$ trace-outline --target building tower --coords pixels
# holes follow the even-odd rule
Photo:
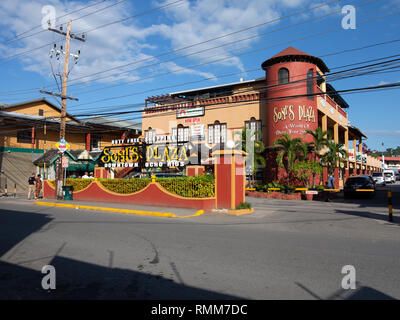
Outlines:
[[[329,70],[323,61],[319,58],[310,55],[292,47],[289,47],[262,63],[262,67],[266,73],[266,84],[267,88],[265,97],[266,117],[265,121],[267,133],[266,142],[266,146],[272,146],[276,138],[282,134],[287,133],[293,138],[302,138],[304,141],[311,142],[312,136],[303,134],[306,129],[315,130],[318,125],[317,96],[315,94],[326,91],[324,87],[325,83],[324,74]]]

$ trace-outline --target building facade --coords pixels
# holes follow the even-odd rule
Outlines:
[[[54,176],[49,165],[55,158],[56,144],[60,139],[60,123],[61,109],[44,98],[13,104],[0,104],[0,189],[3,189],[6,182],[13,187],[16,183],[18,192],[25,190],[27,178],[34,172],[42,174],[45,178]],[[67,113],[66,122],[66,131],[65,140],[69,143],[71,152],[71,164],[78,159],[76,152],[83,156],[83,151],[90,152],[89,158],[95,159],[104,146],[110,145],[112,140],[117,139],[141,136],[141,124],[126,121],[113,118],[95,117],[84,119],[78,119]]]
[[[331,84],[327,83],[325,74],[330,71],[321,59],[290,47],[262,63],[262,68],[265,72],[265,77],[253,80],[243,81],[216,86],[178,92],[147,98],[145,107],[142,114],[142,130],[145,138],[164,135],[172,136],[173,141],[195,141],[211,151],[216,146],[224,148],[229,141],[235,142],[241,135],[242,127],[251,128],[261,132],[261,139],[266,147],[267,168],[264,172],[264,181],[280,180],[285,172],[277,167],[275,159],[268,155],[268,148],[273,146],[275,139],[286,132],[293,138],[300,138],[310,143],[313,136],[305,134],[305,130],[314,130],[318,127],[330,133],[335,142],[344,144],[350,155],[342,169],[335,171],[337,186],[343,185],[346,176],[371,173],[382,169],[381,163],[378,159],[361,154],[363,141],[366,137],[361,130],[350,124],[347,111],[349,106]],[[326,182],[327,171],[325,169],[323,178]],[[207,164],[208,159],[203,159],[201,164]]]

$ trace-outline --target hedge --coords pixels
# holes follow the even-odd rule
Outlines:
[[[66,185],[69,186],[73,186],[73,191],[79,191],[84,189],[94,180],[92,179],[72,179],[68,178],[67,180],[66,178]],[[55,180],[52,180],[48,182],[55,188]]]
[[[99,181],[106,189],[116,193],[124,194],[128,194],[137,192],[143,189],[151,182],[151,178],[136,178],[134,179],[99,179]]]
[[[214,177],[210,176],[199,176],[197,177],[190,177],[158,178],[156,181],[164,188],[168,191],[177,195],[185,197],[206,198],[215,196],[215,186]]]
[[[168,191],[177,195],[185,197],[207,198],[215,196],[215,178],[211,175],[204,175],[206,176],[191,177],[183,176],[185,177],[162,178],[157,178],[156,181],[164,188]],[[132,179],[97,179],[103,187],[110,191],[121,194],[128,194],[137,192],[143,189],[151,182],[151,178],[136,178]],[[65,184],[73,186],[73,191],[78,191],[87,187],[94,179],[67,179]],[[54,186],[55,186],[55,181],[48,181]]]

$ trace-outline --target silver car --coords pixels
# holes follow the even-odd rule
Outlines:
[[[383,172],[375,172],[371,174],[374,181],[377,186],[385,186],[386,184],[385,177]]]

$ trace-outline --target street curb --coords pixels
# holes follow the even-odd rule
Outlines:
[[[249,214],[254,213],[254,208],[251,208],[247,209],[213,209],[212,212],[217,214],[221,214],[238,216],[245,215]]]
[[[47,202],[35,201],[34,203],[35,205],[48,206],[56,207],[71,208],[87,210],[104,211],[120,213],[131,214],[150,216],[164,217],[171,218],[186,218],[198,216],[204,214],[204,210],[198,210],[195,214],[186,216],[179,216],[173,213],[168,213],[148,211],[137,210],[123,209],[104,207],[89,206],[59,203]]]

